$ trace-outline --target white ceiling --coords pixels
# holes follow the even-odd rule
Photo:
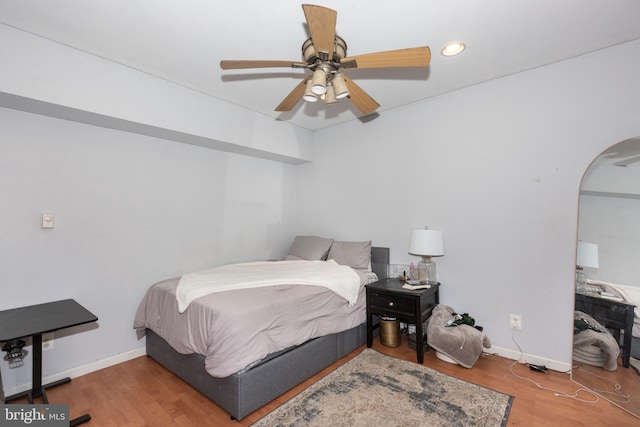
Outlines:
[[[301,60],[301,46],[308,36],[300,1],[284,0],[0,0],[0,22],[111,60],[244,107],[313,130],[360,118],[360,112],[347,100],[331,105],[298,103],[290,113],[278,113],[273,110],[302,78],[304,70],[290,68],[222,71],[218,62],[223,59]],[[349,56],[373,52],[428,45],[432,51],[432,64],[426,69],[351,70],[346,73],[381,105],[377,113],[486,81],[548,64],[640,38],[640,1],[634,0],[360,0],[317,0],[317,4],[337,10],[337,33],[347,41]],[[450,41],[463,41],[468,49],[459,57],[445,58],[438,53]]]

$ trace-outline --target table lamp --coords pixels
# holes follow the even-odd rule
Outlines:
[[[582,293],[586,293],[586,283],[588,278],[582,267],[599,268],[598,245],[594,243],[588,243],[580,241],[579,240],[577,249],[576,266],[576,291]]]
[[[442,230],[432,230],[427,227],[423,229],[415,229],[411,230],[410,240],[409,253],[413,255],[417,255],[422,257],[421,261],[417,264],[418,278],[421,284],[425,284],[429,282],[437,282],[437,277],[436,264],[431,258],[444,255]]]

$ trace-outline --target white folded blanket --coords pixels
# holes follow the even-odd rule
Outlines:
[[[214,293],[240,289],[254,288],[279,285],[305,285],[322,286],[334,292],[348,301],[349,305],[354,305],[357,299],[361,282],[358,274],[350,267],[337,264],[334,260],[317,261],[293,260],[291,261],[264,261],[226,265],[183,275],[176,290],[176,296],[180,313],[184,312],[192,301],[200,297]]]

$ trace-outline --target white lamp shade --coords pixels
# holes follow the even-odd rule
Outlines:
[[[338,102],[335,95],[334,88],[332,85],[328,85],[330,86],[327,86],[327,91],[324,96],[324,103],[329,104]]]
[[[409,253],[413,255],[424,256],[443,256],[444,254],[443,239],[442,230],[420,229],[411,229]]]
[[[317,102],[318,100],[317,96],[311,91],[311,87],[312,83],[311,80],[308,80],[306,86],[305,92],[303,96],[304,101],[309,102]]]
[[[323,70],[319,69],[313,73],[312,79],[311,90],[314,94],[318,95],[322,95],[326,93],[327,89],[326,85],[327,81],[327,75]]]
[[[577,250],[577,257],[576,264],[582,267],[599,268],[598,245],[594,243],[588,243],[580,241],[579,240]]]
[[[335,95],[336,99],[342,99],[350,95],[347,85],[343,77],[339,75],[336,75],[333,80],[333,84],[335,92]]]

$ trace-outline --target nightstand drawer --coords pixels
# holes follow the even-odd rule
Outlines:
[[[370,300],[371,308],[378,310],[387,311],[391,314],[402,314],[410,316],[414,316],[415,312],[415,298],[407,298],[400,296],[391,296],[387,294],[379,294],[371,291],[370,296]]]

